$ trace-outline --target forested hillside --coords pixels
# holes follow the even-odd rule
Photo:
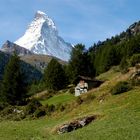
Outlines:
[[[130,26],[126,31],[127,32],[123,32],[119,35],[115,35],[117,36],[110,38],[112,39],[106,39],[106,41],[100,42],[99,42],[91,47],[90,47],[88,51],[89,55],[92,55],[94,66],[96,70],[96,75],[97,75],[104,72],[108,70],[113,66],[115,65],[119,65],[122,61],[127,61],[133,54],[137,54],[140,53],[140,22],[137,22]]]
[[[20,61],[22,71],[25,73],[26,78],[26,82],[30,82],[29,83],[35,80],[40,80],[42,77],[42,73],[34,67],[31,65],[23,61]],[[0,51],[0,79],[1,81],[4,71],[4,69],[9,60],[11,56],[11,55]]]

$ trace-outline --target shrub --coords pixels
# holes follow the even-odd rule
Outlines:
[[[33,83],[33,84],[29,86],[28,93],[29,96],[35,95],[37,93],[42,91],[46,89],[46,86],[44,82],[40,81],[41,82]]]
[[[45,111],[44,107],[42,107],[38,108],[34,113],[34,116],[38,118],[42,116],[46,115],[46,111]]]
[[[36,99],[34,99],[30,101],[26,107],[26,112],[25,110],[26,115],[28,115],[33,114],[36,110],[37,109],[41,106],[43,105]]]
[[[51,104],[52,105],[49,105],[47,109],[48,113],[54,112],[55,110],[55,105]]]
[[[136,78],[134,78],[130,80],[131,85],[134,86],[139,86],[140,84],[140,79]]]
[[[1,111],[6,107],[9,105],[6,103],[0,102],[0,111]]]
[[[60,110],[62,113],[65,109],[65,106],[63,105],[60,106]]]
[[[13,113],[14,107],[10,105],[6,107],[1,111],[1,115],[4,116],[8,115]]]
[[[114,95],[126,92],[130,90],[132,88],[128,82],[123,81],[122,83],[122,81],[118,83],[111,89],[111,94]]]
[[[71,94],[74,94],[75,92],[75,88],[73,87],[72,86],[69,90],[70,95]]]
[[[60,103],[56,105],[56,110],[58,110],[62,112],[67,108],[64,106],[67,106]]]
[[[119,68],[122,74],[123,73],[127,73],[128,71],[129,64],[128,63],[127,59],[124,57],[121,61],[119,67]]]
[[[140,54],[135,54],[131,57],[130,61],[130,65],[133,66],[134,66],[138,63],[140,63]]]

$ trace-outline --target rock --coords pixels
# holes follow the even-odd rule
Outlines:
[[[24,114],[23,110],[19,110],[15,108],[13,111],[15,113],[24,115],[22,114]]]
[[[83,127],[87,125],[92,122],[92,121],[96,119],[96,117],[94,114],[93,116],[89,116],[75,120],[67,124],[64,124],[57,129],[57,133],[59,134],[71,132],[72,131]]]
[[[69,132],[69,125],[67,124],[62,125],[60,128],[59,128],[57,132],[59,133],[57,134],[61,134],[64,133]]]

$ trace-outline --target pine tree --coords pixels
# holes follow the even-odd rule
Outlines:
[[[22,72],[21,71],[20,64],[20,60],[19,58],[15,53],[10,59],[8,63],[5,68],[2,82],[1,89],[1,99],[3,99],[3,101],[8,103],[12,105],[18,105],[22,103],[25,97],[25,90],[24,77]]]
[[[66,77],[65,72],[62,66],[56,59],[52,59],[49,63],[46,69],[45,70],[44,75],[44,79],[46,83],[47,88],[50,90],[57,90],[55,91],[62,89],[66,86]]]
[[[76,44],[78,45],[74,45],[76,46],[72,49],[71,56],[68,67],[70,80],[71,83],[75,83],[75,81],[78,75],[87,76],[92,76],[92,77],[94,76],[93,63],[90,62],[92,62],[90,52],[89,54],[87,50],[86,50],[84,45],[82,44]]]

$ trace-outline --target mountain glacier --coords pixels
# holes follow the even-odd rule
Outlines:
[[[16,44],[25,48],[29,50],[33,53],[37,54],[41,54],[50,55],[58,58],[65,61],[68,61],[70,57],[70,53],[72,49],[72,45],[71,44],[66,42],[58,35],[58,31],[52,19],[47,16],[44,12],[38,11],[37,11],[35,15],[34,19],[28,27],[24,35],[16,41],[15,42]]]

